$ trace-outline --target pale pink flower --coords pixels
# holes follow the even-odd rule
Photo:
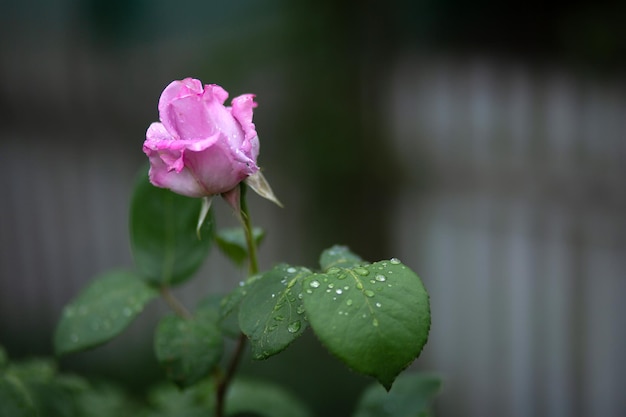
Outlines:
[[[257,105],[252,94],[244,94],[233,99],[231,108],[223,105],[229,94],[221,87],[215,84],[202,86],[200,80],[189,78],[169,84],[162,93],[158,105],[160,122],[152,123],[147,131],[143,149],[150,161],[150,180],[154,186],[169,189],[176,193],[191,197],[206,197],[231,191],[242,181],[259,171],[256,161],[259,153],[259,141],[252,118],[254,109]]]

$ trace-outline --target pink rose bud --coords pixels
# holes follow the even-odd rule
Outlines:
[[[256,161],[259,153],[259,140],[252,121],[253,110],[257,105],[252,94],[245,94],[232,99],[232,107],[223,106],[229,94],[218,85],[202,85],[198,79],[187,78],[181,81],[174,81],[167,86],[161,95],[158,106],[160,122],[152,123],[147,131],[143,149],[150,161],[149,177],[152,184],[158,187],[167,188],[179,194],[191,197],[204,197],[225,193],[235,188],[240,182],[259,171]]]

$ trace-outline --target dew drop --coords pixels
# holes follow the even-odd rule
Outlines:
[[[346,291],[350,289],[350,287],[349,286],[345,286],[343,287],[344,291]]]
[[[375,284],[377,282],[373,279],[371,279],[370,282],[371,284]]]
[[[328,286],[328,288],[332,289],[332,287],[333,289],[335,285],[333,283],[329,283]]]
[[[346,303],[347,306],[351,306],[353,304],[353,300],[352,299],[348,299],[346,302]]]
[[[319,281],[315,280],[311,281],[309,285],[313,288],[317,288],[321,285]]]
[[[395,258],[391,258],[389,261],[391,264],[396,265],[400,264],[402,262],[399,259],[394,257]]]
[[[305,311],[305,307],[303,305],[299,305],[296,310],[297,314],[303,314]]]
[[[369,290],[365,290],[364,293],[367,297],[374,297],[374,295],[375,295],[373,291]]]
[[[338,275],[337,278],[338,280],[342,280],[346,278],[348,276],[344,273],[342,273]]]
[[[339,295],[343,293],[342,289],[337,289],[335,290],[336,294],[337,294]]]
[[[369,272],[367,269],[360,267],[356,268],[353,270],[358,274],[362,276],[366,276],[370,273]]]
[[[306,289],[306,293],[308,294],[312,294],[312,290],[310,289]]]
[[[362,290],[363,288],[363,284],[359,281],[357,281],[356,286],[357,289]]]
[[[269,331],[273,331],[278,328],[278,324],[273,324],[269,326],[268,329]]]
[[[288,267],[286,271],[289,273],[291,273],[291,274],[296,272],[297,271],[296,268],[292,267]]]
[[[278,316],[274,316],[273,319],[277,321],[283,321],[284,319],[285,318],[281,315],[276,315]]]
[[[290,323],[287,328],[288,332],[293,333],[294,333],[298,332],[301,328],[301,323],[299,320]]]
[[[340,272],[340,269],[337,267],[332,267],[328,269],[327,273],[330,274],[336,274]]]
[[[275,298],[275,294],[273,292],[271,295],[272,298]]]
[[[386,281],[386,277],[385,276],[381,274],[377,274],[375,278],[376,281],[382,282]]]
[[[303,297],[303,293],[300,292],[300,294],[299,292],[297,298],[301,300]]]
[[[372,321],[372,325],[375,327],[378,327],[379,323],[377,319],[375,317]]]
[[[376,305],[376,307],[380,308],[382,305],[380,302],[378,302],[374,305]]]

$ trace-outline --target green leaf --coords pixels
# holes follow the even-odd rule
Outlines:
[[[202,299],[198,304],[196,308],[196,314],[200,313],[205,314],[218,324],[220,329],[224,335],[232,338],[236,338],[239,336],[240,332],[239,326],[236,317],[233,315],[227,315],[226,317],[222,317],[221,307],[224,296],[217,294],[211,294]]]
[[[312,273],[307,268],[297,267],[281,264],[264,274],[253,282],[248,290],[239,307],[239,323],[241,330],[250,338],[253,358],[258,359],[265,359],[285,349],[289,344],[303,333],[308,324],[305,318],[305,313],[302,301],[302,279]]]
[[[185,389],[181,389],[171,384],[161,384],[151,389],[149,393],[149,402],[152,410],[146,415],[150,417],[204,417],[213,416],[213,412],[215,407],[215,382],[207,377],[193,386]]]
[[[38,412],[31,398],[22,381],[14,375],[8,374],[0,375],[0,416],[23,417],[33,417],[38,416]]]
[[[278,385],[272,384],[265,380],[259,381],[237,378],[233,382],[227,393],[225,410],[227,416],[253,414],[266,417],[310,417],[312,412],[290,393]]]
[[[221,251],[237,265],[240,266],[248,259],[246,238],[242,227],[238,227],[219,230],[216,234],[216,242]],[[257,246],[259,246],[265,236],[264,230],[257,227],[252,228],[253,236]]]
[[[211,210],[200,228],[201,239],[198,238],[197,226],[203,200],[181,196],[166,189],[156,187],[149,183],[146,173],[142,173],[136,183],[131,202],[129,227],[132,252],[137,266],[143,277],[151,283],[162,285],[178,284],[188,279],[201,265],[208,253],[212,241],[213,219]]]
[[[434,398],[440,390],[442,383],[439,377],[427,374],[415,373],[399,376],[390,391],[386,392],[380,385],[372,385],[365,390],[357,405],[354,417],[394,417],[398,416],[415,417],[426,417],[431,415],[430,411]]]
[[[139,314],[148,302],[157,296],[157,292],[134,273],[127,271],[112,271],[99,276],[76,298],[65,307],[55,332],[54,343],[57,354],[65,354],[97,346],[110,340],[123,331]]]
[[[195,318],[187,319],[172,315],[164,317],[158,325],[155,336],[155,350],[157,359],[166,372],[168,378],[181,387],[186,387],[194,384],[209,374],[220,360],[223,350],[222,335],[217,323],[218,314],[208,309],[197,311]]]
[[[390,389],[396,376],[412,362],[420,353],[427,340],[430,324],[429,297],[419,277],[396,259],[350,268],[332,267],[325,273],[311,275],[304,280],[304,304],[311,327],[320,340],[331,352],[355,371],[375,377],[385,388]]]
[[[336,245],[323,251],[320,257],[320,266],[322,271],[325,272],[334,267],[339,267],[348,268],[360,265],[364,263],[363,259],[353,253],[346,246]]]

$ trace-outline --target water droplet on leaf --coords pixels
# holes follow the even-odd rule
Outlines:
[[[309,285],[310,285],[310,287],[314,288],[318,288],[320,286],[320,282],[316,280],[312,280],[314,281],[311,281]]]
[[[367,269],[360,267],[356,268],[353,270],[358,274],[362,276],[366,276],[370,273],[369,272]]]
[[[337,294],[339,295],[343,293],[344,292],[340,289],[336,289],[335,293],[336,291],[336,295]]]
[[[295,333],[299,331],[301,327],[301,322],[299,321],[294,321],[288,325],[287,330],[291,333]]]
[[[386,281],[386,277],[385,276],[381,274],[377,274],[375,278],[376,280],[377,281],[382,282]]]
[[[296,268],[292,267],[290,267],[285,270],[289,273],[295,273],[297,271]]]
[[[374,297],[374,295],[375,295],[373,291],[369,290],[365,290],[364,293],[367,297]]]
[[[395,258],[391,258],[389,262],[392,264],[397,265],[401,263],[401,261],[397,258],[393,257]]]

